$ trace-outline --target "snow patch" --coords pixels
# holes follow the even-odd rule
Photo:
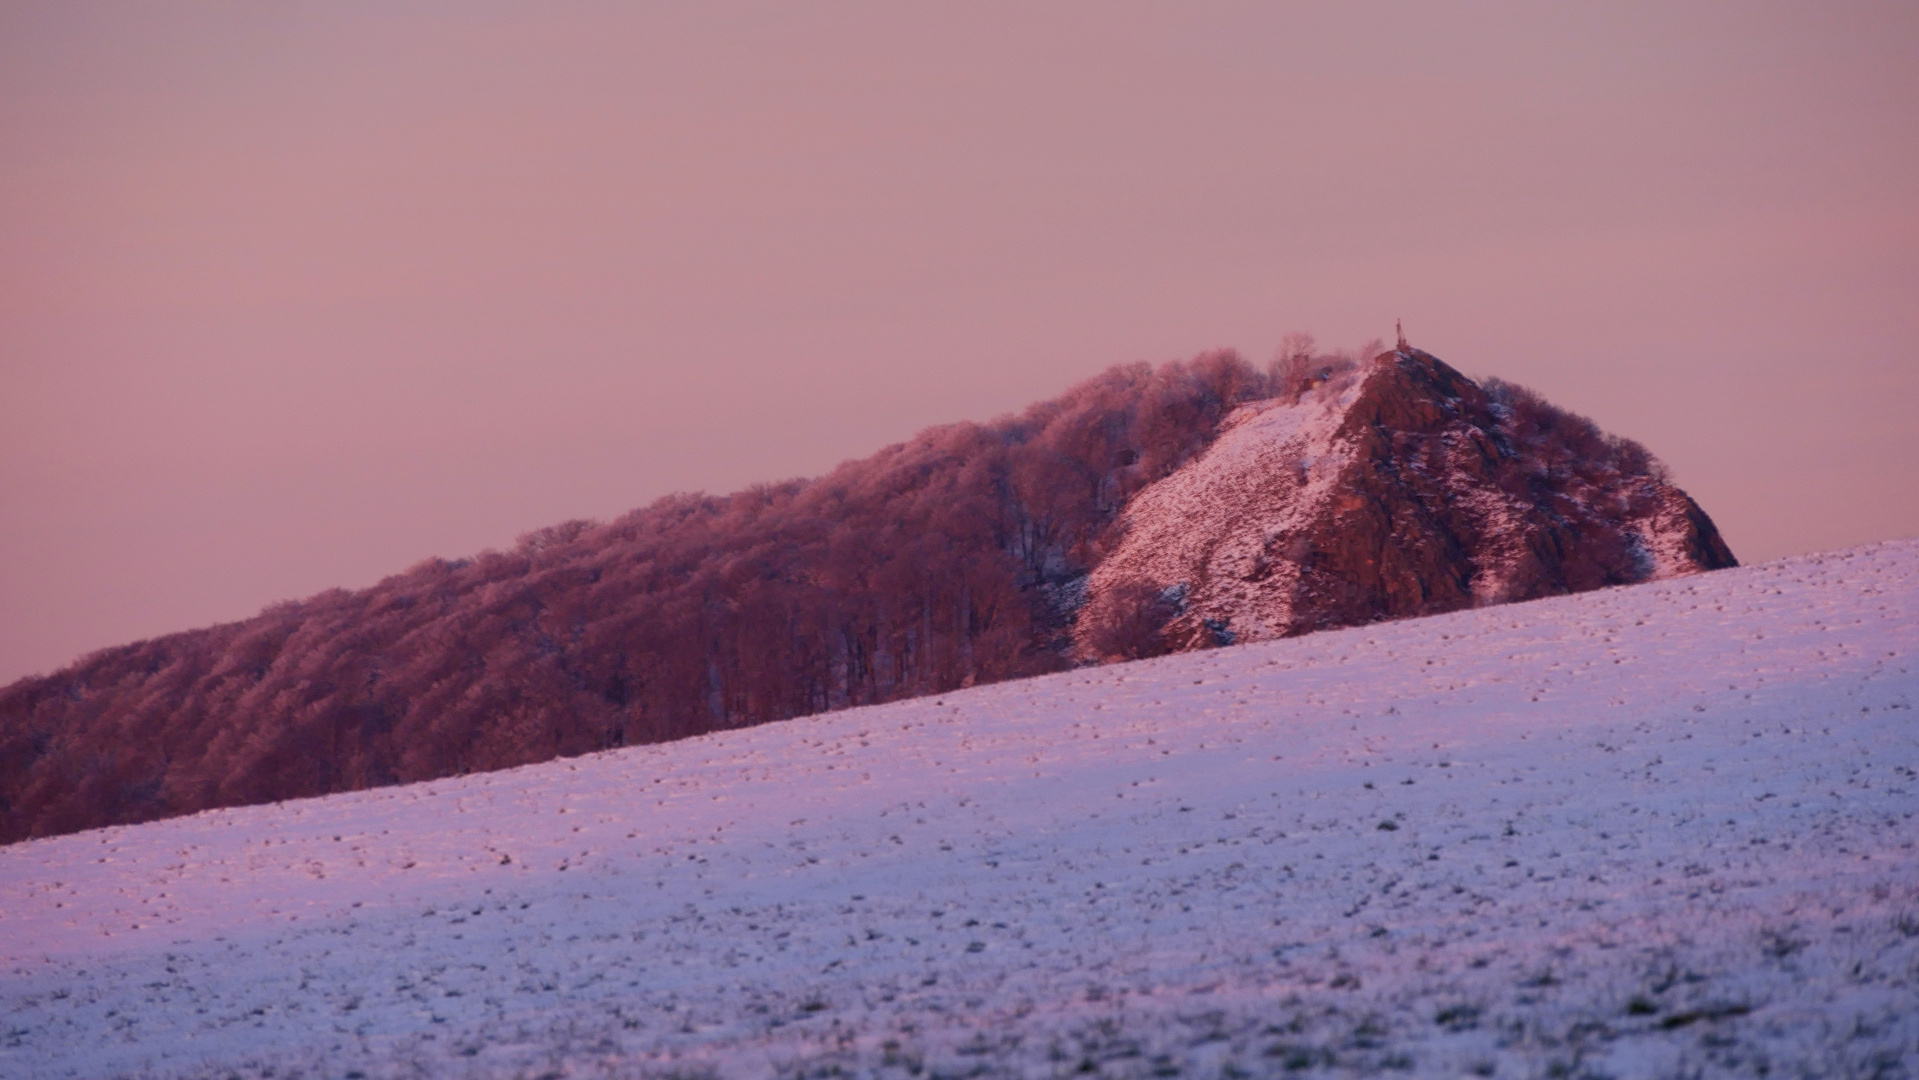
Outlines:
[[[1124,513],[1124,542],[1092,572],[1088,590],[1095,594],[1117,582],[1140,580],[1158,583],[1206,581],[1215,587],[1207,591],[1206,613],[1225,623],[1241,642],[1279,637],[1290,626],[1299,568],[1292,560],[1268,558],[1267,545],[1306,526],[1310,514],[1329,497],[1351,455],[1351,447],[1337,438],[1341,423],[1376,368],[1355,379],[1323,384],[1292,404],[1280,398],[1239,408],[1204,454],[1136,495]]]

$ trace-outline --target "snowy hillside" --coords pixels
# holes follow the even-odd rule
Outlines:
[[[1919,668],[1919,542],[1900,542],[1645,585],[1074,672],[491,774],[109,829],[0,847],[0,1076],[355,1077],[913,1075],[1258,1076],[1410,1069],[1423,1076],[1907,1075],[1919,1060]]]

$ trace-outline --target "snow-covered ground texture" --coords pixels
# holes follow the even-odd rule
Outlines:
[[[1615,590],[1100,668],[498,773],[35,840],[0,850],[0,1076],[37,1077],[1294,1076],[1911,1076],[1919,1059],[1919,673],[1919,542],[1900,542]]]

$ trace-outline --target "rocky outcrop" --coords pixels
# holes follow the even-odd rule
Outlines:
[[[1204,454],[1136,495],[1117,524],[1111,549],[1091,575],[1076,638],[1083,659],[1101,659],[1280,637],[1322,629],[1617,585],[1737,565],[1708,517],[1637,444],[1606,436],[1585,419],[1553,408],[1522,389],[1495,383],[1483,388],[1428,353],[1405,348],[1321,377],[1297,395],[1244,405],[1226,418],[1219,436]]]

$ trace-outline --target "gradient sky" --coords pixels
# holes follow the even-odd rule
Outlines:
[[[1470,373],[1520,381],[1661,454],[1747,562],[1919,532],[1919,366],[1919,7],[1910,3],[922,4],[15,3],[0,8],[0,681],[57,667],[96,647],[249,615],[271,601],[375,581],[431,555],[467,555],[568,517],[609,517],[666,493],[817,473],[940,421],[988,418],[1053,394],[1113,363],[1182,357],[1226,345],[1262,361],[1291,330],[1352,346],[1405,322],[1411,340]]]

